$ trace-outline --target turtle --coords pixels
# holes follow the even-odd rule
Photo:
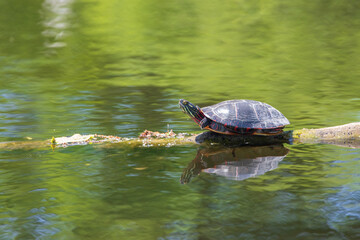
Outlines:
[[[276,135],[282,133],[285,126],[290,124],[289,120],[278,110],[266,103],[253,100],[239,99],[241,100],[229,100],[218,103],[214,105],[208,106],[201,108],[183,99],[179,99],[179,105],[183,112],[185,113],[198,124],[201,129],[206,129],[217,133],[231,135]]]

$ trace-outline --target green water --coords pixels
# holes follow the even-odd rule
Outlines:
[[[180,111],[177,102],[180,97],[204,107],[228,99],[252,99],[268,103],[280,110],[292,122],[288,129],[325,127],[360,121],[360,1],[248,1],[240,0],[220,1],[62,0],[0,1],[0,142],[41,140],[80,133],[85,134],[95,133],[134,137],[145,129],[167,131],[168,125],[176,132],[192,132],[201,130]],[[360,150],[332,145],[298,144],[272,148],[208,149],[192,145],[166,148],[121,148],[114,146],[75,146],[62,149],[0,150],[0,239],[256,239],[360,239]],[[188,175],[188,184],[179,184]]]

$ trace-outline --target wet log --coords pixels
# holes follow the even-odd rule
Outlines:
[[[292,144],[292,131],[285,131],[280,134],[276,135],[265,136],[255,135],[226,135],[208,131],[200,134],[195,137],[195,142],[199,144],[208,144],[212,145],[216,144],[228,146],[232,147],[243,146],[260,146],[276,144],[287,143]]]
[[[98,144],[115,146],[140,147],[167,147],[188,144],[217,145],[222,145],[234,147],[239,146],[260,146],[285,143],[293,144],[294,143],[319,143],[332,144],[349,147],[360,148],[360,122],[356,122],[339,126],[316,129],[305,129],[290,131],[285,131],[281,134],[273,136],[262,136],[250,135],[240,136],[226,135],[209,132],[205,132],[198,134],[175,133],[171,131],[164,133],[150,131],[146,130],[137,138],[125,138],[116,136],[100,135],[97,134],[85,135],[76,134],[70,137],[64,137],[52,138],[51,140],[39,141],[4,142],[0,144],[0,149],[6,149],[10,150],[19,149],[24,149],[47,148],[50,146],[53,148],[66,147],[77,145]]]

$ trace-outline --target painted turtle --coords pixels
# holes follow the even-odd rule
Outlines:
[[[286,117],[279,111],[273,107],[265,103],[252,100],[232,100],[224,101],[214,105],[201,108],[181,98],[179,101],[180,108],[188,115],[199,125],[201,129],[207,129],[218,133],[232,135],[274,135],[282,133],[284,127],[290,123]]]

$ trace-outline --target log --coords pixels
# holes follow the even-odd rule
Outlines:
[[[294,134],[294,139],[296,139],[300,141],[319,140],[324,141],[330,141],[346,139],[353,140],[359,140],[360,136],[360,122],[353,122],[355,123],[351,123],[343,125],[331,127],[316,129],[309,129],[295,130],[293,136]]]
[[[15,149],[28,149],[47,148],[51,146],[52,148],[67,147],[76,145],[99,144],[105,144],[113,146],[130,147],[167,147],[188,144],[215,145],[223,145],[232,147],[245,146],[260,146],[286,143],[290,144],[305,143],[318,143],[333,144],[347,147],[360,148],[360,121],[339,126],[316,129],[305,129],[290,131],[285,131],[279,135],[271,136],[243,135],[245,136],[235,135],[225,135],[212,132],[205,132],[198,134],[174,133],[172,130],[165,133],[154,132],[146,130],[137,138],[126,138],[115,136],[101,135],[97,134],[85,135],[76,134],[70,137],[60,137],[42,141],[36,141],[4,142],[0,143],[0,149],[14,150]]]
[[[308,143],[315,144],[319,143],[324,144],[330,144],[354,148],[360,148],[360,122],[356,122],[343,125],[331,127],[315,129],[305,129],[290,131],[285,131],[279,135],[269,136],[247,135],[242,136],[237,134],[236,136],[219,134],[212,132],[205,132],[197,135],[195,139],[197,143],[204,144],[220,144],[228,146],[242,146],[246,145],[253,146],[262,146],[283,143],[293,144],[302,143]]]

